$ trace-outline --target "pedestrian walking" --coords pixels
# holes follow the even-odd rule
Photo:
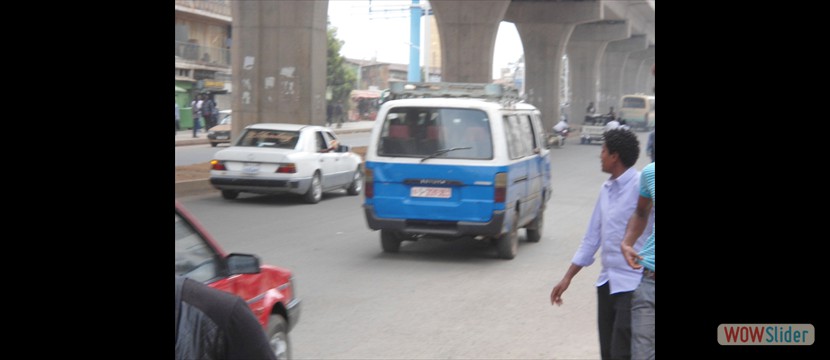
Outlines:
[[[204,119],[205,127],[205,133],[212,127],[216,126],[218,114],[218,110],[212,94],[203,94],[204,100],[202,106],[202,118]]]
[[[597,313],[601,359],[631,359],[631,297],[641,278],[641,271],[629,267],[620,249],[625,231],[625,224],[635,209],[640,187],[640,173],[633,167],[639,156],[639,142],[635,134],[627,130],[616,129],[605,132],[605,138],[600,157],[602,171],[611,175],[602,185],[589,225],[571,264],[562,279],[551,291],[550,300],[552,304],[563,305],[562,296],[569,286],[574,276],[583,268],[593,264],[596,252],[601,249],[601,271],[596,282],[598,301]],[[645,240],[644,236],[634,246],[639,249]]]
[[[180,111],[177,101],[175,104],[175,131],[176,135],[177,133],[180,129]]]
[[[198,133],[201,128],[201,124],[200,120],[202,116],[201,110],[203,103],[203,98],[200,93],[193,101],[191,105],[193,116],[193,138],[198,138]]]
[[[642,271],[642,276],[640,282],[632,296],[631,305],[631,321],[632,331],[631,350],[633,359],[655,359],[655,245],[654,214],[652,210],[655,205],[655,161],[645,166],[640,176],[640,188],[635,210],[628,220],[625,235],[621,245],[621,250],[629,266],[633,269]],[[651,233],[644,245],[639,251],[635,244],[644,232]],[[652,224],[651,231],[645,230],[650,220]]]
[[[344,112],[343,103],[342,105],[342,100],[338,100],[333,111],[333,117],[336,119],[337,123],[337,128],[341,128],[342,127]]]
[[[327,105],[326,112],[326,127],[330,127],[332,123],[333,118],[332,120],[334,105],[330,100]]]

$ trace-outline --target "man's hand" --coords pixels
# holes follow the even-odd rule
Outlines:
[[[568,288],[570,283],[570,279],[564,278],[552,289],[550,296],[551,304],[555,304],[561,306],[563,302],[561,296]]]
[[[625,259],[629,266],[635,269],[639,269],[643,267],[637,262],[643,259],[641,255],[640,257],[637,252],[633,248],[632,246],[628,245],[623,242],[621,245],[621,250]]]

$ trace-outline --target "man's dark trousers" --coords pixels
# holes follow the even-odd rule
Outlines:
[[[597,288],[598,294],[598,327],[600,340],[601,356],[603,360],[614,359],[630,359],[631,355],[631,300],[633,291],[610,294],[610,282],[604,284]]]

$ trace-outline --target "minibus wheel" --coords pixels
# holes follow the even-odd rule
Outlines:
[[[511,229],[508,233],[499,236],[496,242],[499,258],[508,260],[512,259],[516,256],[518,248],[518,227],[517,229],[518,213],[514,217]]]
[[[539,242],[541,238],[544,222],[544,210],[540,210],[536,217],[526,228],[526,237],[528,242]]]
[[[392,253],[396,253],[399,251],[400,245],[402,241],[397,233],[393,231],[387,230],[382,230],[380,235],[382,248],[384,252]]]

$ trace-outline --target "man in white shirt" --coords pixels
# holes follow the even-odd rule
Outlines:
[[[619,126],[620,128],[620,123],[617,119],[613,119],[607,123],[604,128],[604,132],[606,132],[610,130],[617,129]]]
[[[563,117],[555,126],[554,124],[553,131],[556,133],[558,133],[562,131],[563,130],[568,128],[568,126],[567,119],[566,121]]]
[[[584,267],[590,266],[595,260],[594,255],[601,248],[601,272],[596,282],[598,297],[598,323],[601,353],[602,359],[629,359],[631,355],[631,298],[642,277],[641,270],[632,269],[627,263],[621,251],[620,247],[628,220],[636,208],[639,195],[639,186],[640,174],[633,166],[639,157],[639,141],[633,132],[617,129],[606,132],[600,159],[602,171],[611,174],[610,178],[603,183],[587,230],[569,268],[562,279],[551,291],[550,298],[552,304],[563,305],[562,296],[569,286],[573,277]],[[651,230],[651,222],[643,235],[637,241],[633,248],[640,249]]]

